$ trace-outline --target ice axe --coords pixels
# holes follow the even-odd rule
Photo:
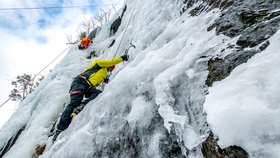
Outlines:
[[[130,45],[125,51],[126,56],[127,55],[129,51],[129,50],[132,46],[135,50],[136,48],[136,46],[134,44],[130,43]]]

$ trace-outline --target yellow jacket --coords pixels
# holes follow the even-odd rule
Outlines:
[[[108,72],[108,68],[114,65],[118,64],[124,60],[120,57],[118,57],[110,60],[96,60],[91,63],[89,67],[84,70],[80,75],[80,77],[86,79],[87,83],[92,86],[95,87],[102,83],[103,82],[105,77],[107,76]]]

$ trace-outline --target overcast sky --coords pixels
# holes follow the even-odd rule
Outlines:
[[[114,8],[118,9],[122,6],[123,0],[71,0],[67,1],[59,0],[51,0],[47,1],[43,0],[25,0],[21,1],[13,0],[0,0],[0,40],[1,38],[0,47],[0,102],[1,104],[8,99],[8,95],[12,89],[11,82],[16,76],[25,73],[33,75],[37,74],[65,49],[68,47],[66,38],[66,34],[71,34],[76,37],[82,21],[86,19],[92,19],[94,11],[101,9],[106,11],[113,7],[104,5],[119,4]],[[92,7],[83,8],[47,9],[26,9],[6,10],[2,8],[23,8],[46,7],[54,7],[70,6],[94,6]],[[0,124],[4,121],[3,114],[10,115],[8,111],[12,112],[15,107],[12,102],[10,102],[0,109],[0,115],[1,113]],[[41,73],[44,75],[62,58],[60,58]]]

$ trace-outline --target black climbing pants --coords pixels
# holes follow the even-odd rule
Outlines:
[[[91,100],[95,99],[102,91],[98,90],[95,88],[90,87],[86,81],[82,78],[78,77],[76,77],[72,83],[71,85],[70,92],[70,102],[63,112],[61,116],[60,120],[57,126],[57,129],[60,130],[64,130],[68,127],[71,122],[72,119],[71,116],[72,113],[76,107],[80,106],[85,95],[85,97],[87,97],[83,103],[84,104],[86,104]]]

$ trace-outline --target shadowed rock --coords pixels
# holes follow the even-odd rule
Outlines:
[[[210,133],[208,137],[202,144],[202,152],[204,157],[207,158],[248,158],[248,155],[246,151],[240,147],[233,145],[235,146],[230,146],[224,149],[221,149],[217,143],[218,139],[214,137],[213,133]]]

